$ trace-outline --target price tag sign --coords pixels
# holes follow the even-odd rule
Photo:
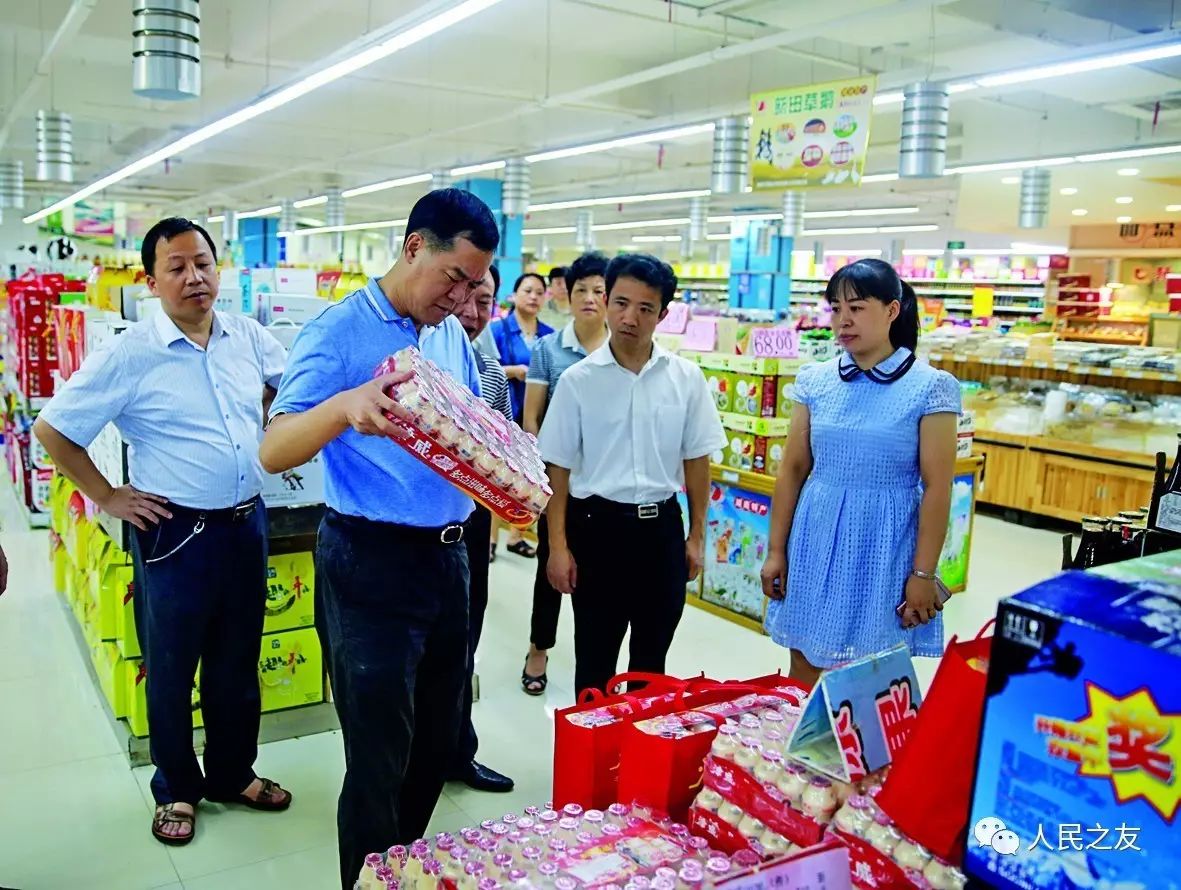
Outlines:
[[[798,357],[798,335],[794,329],[785,327],[772,327],[768,328],[755,328],[751,332],[750,354],[757,358],[793,358]]]

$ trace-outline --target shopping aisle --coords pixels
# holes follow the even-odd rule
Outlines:
[[[10,494],[3,495],[3,542],[11,563],[9,592],[0,599],[0,701],[5,709],[0,754],[0,887],[33,890],[75,887],[83,870],[89,890],[144,890],[161,887],[230,890],[281,887],[291,890],[331,887],[335,879],[335,801],[343,768],[341,744],[333,733],[263,745],[257,769],[293,789],[296,799],[288,814],[269,815],[205,804],[200,809],[196,841],[186,848],[168,850],[149,837],[151,768],[128,770],[73,636],[68,610],[54,594],[44,532],[23,531]],[[563,611],[559,645],[550,664],[551,687],[542,701],[524,696],[518,684],[526,644],[533,564],[502,552],[493,567],[491,600],[478,665],[483,690],[475,715],[481,734],[480,760],[516,779],[516,791],[500,796],[476,793],[462,786],[450,785],[435,815],[432,831],[455,829],[545,800],[550,792],[551,711],[572,701],[572,624],[569,609]],[[978,516],[969,591],[954,598],[946,613],[948,633],[971,634],[993,613],[997,599],[1055,573],[1058,557],[1057,536]],[[702,670],[721,678],[755,675],[786,665],[782,652],[769,639],[689,607],[670,655],[670,671],[688,674]],[[919,678],[928,683],[935,663],[917,660]]]

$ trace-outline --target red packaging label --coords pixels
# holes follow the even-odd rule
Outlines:
[[[914,886],[899,865],[862,839],[834,828],[829,831],[829,837],[835,837],[848,848],[850,869],[854,886],[867,890],[911,890]]]
[[[795,809],[777,788],[761,784],[745,770],[730,761],[710,755],[706,760],[704,782],[705,786],[711,788],[774,831],[798,846],[810,846],[820,841],[824,831],[824,826],[806,814]]]

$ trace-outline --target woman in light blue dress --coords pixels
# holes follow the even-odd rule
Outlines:
[[[822,669],[906,643],[913,655],[938,656],[943,652],[941,605],[935,574],[948,523],[961,396],[954,377],[914,358],[919,326],[915,293],[886,262],[866,258],[837,271],[824,294],[832,309],[832,330],[846,352],[835,359],[803,368],[796,379],[790,437],[775,487],[769,555],[761,573],[765,594],[770,598],[765,627],[776,642],[791,649],[791,676],[801,682],[814,683]]]

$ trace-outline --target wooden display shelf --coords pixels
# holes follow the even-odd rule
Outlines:
[[[1151,456],[1043,436],[1023,436],[978,430],[973,451],[985,460],[978,500],[982,504],[1075,522],[1088,515],[1108,516],[1147,504],[1151,498],[1154,460]]]
[[[1008,359],[974,356],[958,356],[953,353],[932,352],[927,359],[933,366],[949,371],[960,380],[984,382],[997,375],[1020,379],[1078,383],[1097,386],[1116,386],[1115,380],[1126,381],[1123,385],[1127,390],[1151,394],[1181,394],[1181,374],[1163,371],[1100,367],[1042,360]]]
[[[1145,345],[1146,335],[1137,338],[1112,335],[1096,335],[1066,332],[1059,334],[1060,339],[1069,342],[1079,342],[1110,345],[1122,345],[1141,346]]]

